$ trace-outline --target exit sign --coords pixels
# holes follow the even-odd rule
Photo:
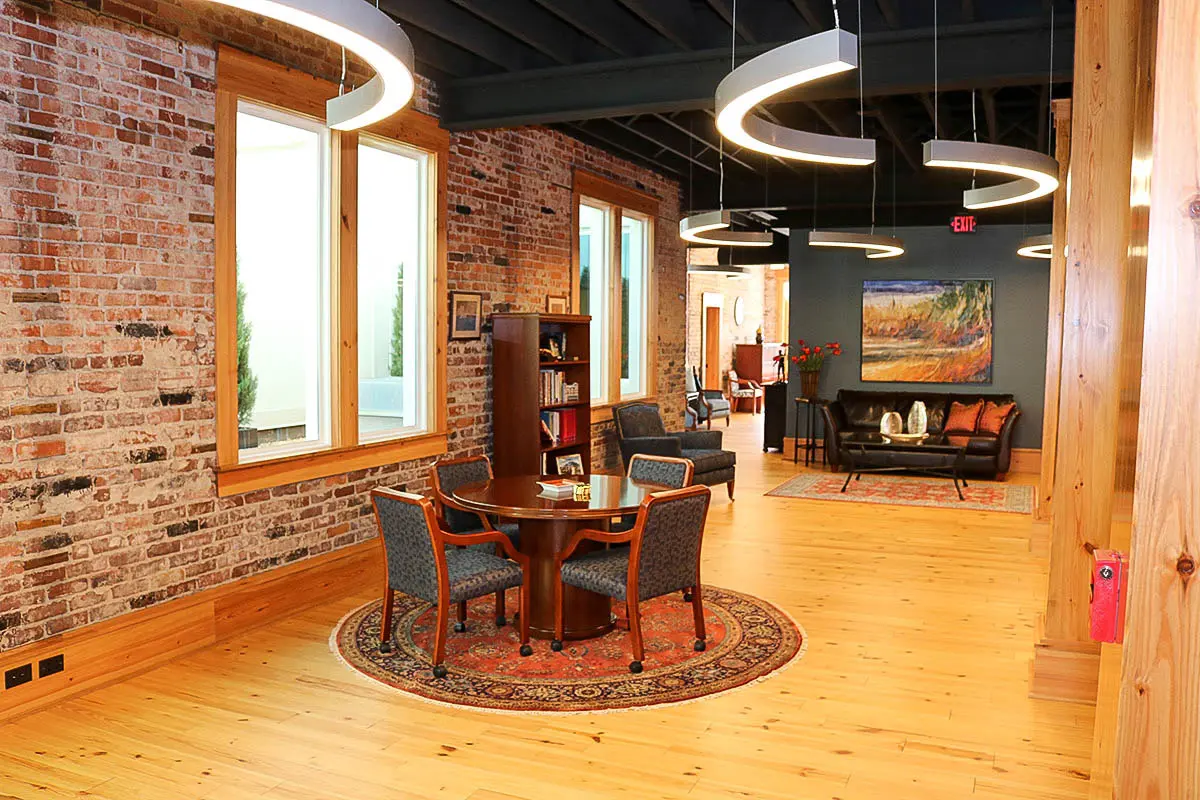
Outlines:
[[[977,229],[977,218],[973,215],[955,215],[950,222],[950,228],[953,233],[974,233]]]

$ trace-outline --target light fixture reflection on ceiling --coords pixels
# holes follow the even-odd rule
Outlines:
[[[1009,175],[1017,180],[994,186],[965,190],[963,197],[963,206],[971,211],[1029,201],[1053,193],[1059,186],[1059,163],[1051,156],[1032,150],[995,144],[935,139],[924,143],[924,165],[934,167],[944,167]]]
[[[903,240],[893,236],[842,231],[814,231],[809,232],[809,246],[819,247],[862,249],[868,259],[879,259],[897,257],[905,253]]]
[[[1052,235],[1047,234],[1036,236],[1026,237],[1020,244],[1017,254],[1023,257],[1043,259],[1052,259]]]
[[[738,231],[728,230],[732,220],[731,211],[717,210],[694,215],[682,219],[679,224],[680,237],[686,241],[702,245],[714,245],[756,247],[768,247],[774,242],[772,231]]]
[[[720,134],[734,143],[751,150],[783,158],[842,165],[866,165],[875,162],[875,140],[818,134],[777,125],[751,113],[755,107],[783,91],[832,75],[858,68],[857,37],[847,31],[836,28],[783,45],[754,58],[732,70],[719,84],[715,95],[717,128]]]
[[[211,0],[217,3],[274,19],[307,30],[340,45],[363,59],[377,73],[366,84],[327,101],[326,124],[336,130],[354,130],[374,124],[396,113],[409,103],[415,91],[413,48],[407,35],[388,15],[364,0]]]

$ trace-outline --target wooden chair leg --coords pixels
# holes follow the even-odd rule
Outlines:
[[[701,586],[698,584],[691,588],[691,594],[693,609],[696,640],[694,646],[695,651],[704,651],[706,648],[706,631],[704,621],[702,595]]]
[[[457,611],[457,617],[454,629],[456,633],[462,633],[466,631],[467,605],[467,601],[462,601],[458,604]]]
[[[631,636],[634,659],[630,664],[630,671],[635,674],[642,672],[644,656],[644,646],[642,637],[639,602],[635,601],[627,601],[626,604]]]
[[[726,416],[727,427],[731,426],[731,418],[732,414]]]
[[[504,590],[495,593],[495,620],[497,627],[503,627],[507,624],[506,611],[506,594]]]
[[[551,645],[552,652],[560,652],[563,648],[564,626],[564,589],[561,574],[561,562],[558,566],[559,571],[556,577],[553,600],[555,613],[555,633]],[[523,608],[522,619],[522,626],[526,623],[525,614]]]
[[[519,590],[519,626],[521,645],[520,652],[522,656],[532,655],[532,648],[529,642],[530,637],[529,630],[529,615],[528,611],[529,593],[526,585],[522,585]],[[559,620],[556,617],[556,635],[558,631]]]
[[[730,501],[734,500],[734,495],[735,479],[731,479],[731,480],[727,482],[727,490]]]
[[[387,654],[393,651],[392,639],[393,631],[393,620],[394,592],[385,584],[380,635],[380,652]]]
[[[447,671],[443,663],[445,656],[447,629],[449,618],[449,600],[443,596],[439,598],[437,605],[436,624],[432,656],[433,675],[437,678],[445,677]]]

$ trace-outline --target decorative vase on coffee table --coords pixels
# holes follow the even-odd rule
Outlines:
[[[894,434],[903,433],[903,420],[898,412],[891,411],[884,414],[880,423],[880,431],[885,437]]]
[[[917,400],[913,404],[909,412],[907,420],[907,432],[913,434],[923,434],[927,432],[928,426],[928,414],[926,406],[923,401]]]
[[[801,395],[810,399],[814,399],[818,397],[819,391],[820,371],[800,371],[801,387]]]

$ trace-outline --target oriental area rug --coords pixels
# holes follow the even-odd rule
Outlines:
[[[950,479],[865,474],[850,483],[843,495],[846,474],[808,472],[798,474],[766,494],[770,496],[818,500],[945,508],[1030,514],[1034,504],[1034,486],[989,481],[969,480],[969,486],[963,490],[964,499],[960,500]]]
[[[426,701],[492,711],[523,713],[577,713],[618,711],[697,700],[759,682],[801,657],[806,647],[806,633],[782,610],[754,596],[706,585],[704,593],[708,646],[704,652],[695,652],[691,603],[682,602],[679,593],[642,603],[642,623],[645,646],[644,672],[636,675],[629,672],[632,651],[622,603],[613,604],[619,610],[616,630],[595,639],[565,643],[563,652],[553,653],[548,641],[532,639],[533,656],[519,657],[519,633],[513,623],[497,629],[494,619],[494,598],[482,598],[471,602],[466,633],[448,633],[446,666],[449,674],[440,680],[432,675],[429,656],[435,614],[428,603],[397,593],[395,602],[396,646],[390,655],[379,653],[381,601],[372,602],[348,614],[331,635],[331,649],[346,665],[371,680]],[[509,591],[509,614],[516,610],[517,592]]]

